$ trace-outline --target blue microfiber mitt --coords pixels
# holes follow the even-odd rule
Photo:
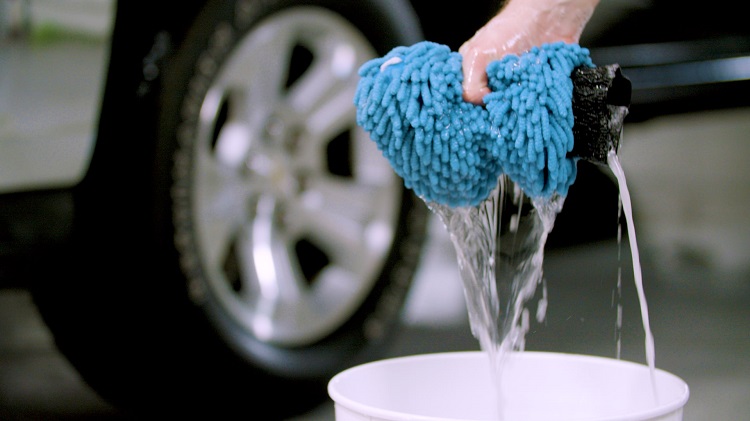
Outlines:
[[[511,55],[490,64],[487,70],[491,93],[484,97],[485,107],[465,102],[462,98],[462,56],[445,45],[424,41],[411,46],[395,48],[383,57],[368,61],[358,70],[361,78],[354,100],[357,110],[357,123],[368,132],[404,183],[424,200],[453,207],[478,205],[496,188],[500,174],[507,174],[529,197],[548,197],[555,193],[564,196],[575,179],[577,158],[567,156],[573,148],[573,84],[570,73],[577,67],[593,67],[588,50],[575,44],[556,43],[539,46],[519,56]]]

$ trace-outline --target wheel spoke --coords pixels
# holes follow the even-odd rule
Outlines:
[[[245,295],[245,299],[252,302],[263,302],[261,311],[269,314],[273,313],[278,302],[285,300],[295,302],[299,300],[304,288],[299,279],[291,273],[292,264],[289,260],[289,241],[282,231],[274,227],[276,200],[272,197],[267,195],[260,198],[258,202],[254,219],[243,231],[238,244],[240,265],[242,274],[243,292],[253,291],[252,295]]]
[[[333,95],[338,94],[345,86],[353,81],[355,86],[358,80],[357,67],[362,63],[358,61],[356,49],[345,39],[340,34],[334,35],[330,34],[326,37],[318,36],[313,39],[302,40],[312,51],[315,58],[308,69],[301,76],[289,89],[288,101],[291,107],[300,114],[306,114]],[[351,103],[352,95],[349,102]]]
[[[196,167],[200,168],[201,176],[196,178],[198,185],[196,191],[198,198],[198,216],[204,223],[200,225],[203,251],[210,267],[220,267],[229,247],[236,235],[237,231],[247,217],[247,202],[252,190],[230,169],[221,165],[206,152],[195,157],[201,162]]]
[[[324,150],[319,144],[324,144],[339,134],[354,129],[353,124],[356,114],[356,110],[352,103],[352,99],[356,90],[355,84],[349,83],[317,105],[305,118],[305,126],[310,139],[317,140],[309,143],[303,146],[304,148],[317,147],[317,150]],[[301,149],[302,156],[308,151]]]
[[[333,265],[339,265],[357,273],[369,270],[374,255],[382,253],[392,236],[392,229],[378,219],[383,213],[383,207],[392,207],[392,187],[364,185],[328,177],[322,177],[311,182],[306,191],[300,198],[298,204],[289,207],[292,212],[287,219],[289,235],[293,238],[307,237],[327,253]]]
[[[220,80],[227,88],[240,90],[249,94],[251,103],[257,105],[262,105],[262,109],[267,109],[277,103],[284,95],[285,85],[292,48],[295,44],[298,37],[298,29],[284,25],[264,25],[255,31],[238,46],[230,61],[226,65]]]
[[[310,222],[304,225],[304,235],[325,252],[329,257],[331,264],[344,267],[355,273],[368,269],[366,264],[368,252],[366,246],[363,242],[363,227],[355,220],[342,217],[326,208],[317,208],[315,209],[307,209],[304,218]]]

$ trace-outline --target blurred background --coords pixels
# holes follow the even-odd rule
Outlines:
[[[673,113],[629,121],[624,131],[620,155],[632,197],[647,296],[656,344],[656,365],[685,379],[692,390],[684,417],[685,421],[745,419],[750,410],[750,229],[747,219],[750,202],[750,109],[727,98],[727,106]],[[113,2],[105,0],[0,0],[0,186],[4,192],[22,188],[24,183],[61,183],[78,178],[84,169],[90,145],[79,140],[91,138],[105,68]],[[616,285],[618,269],[623,273],[623,298],[622,359],[645,362],[639,305],[635,295],[627,234],[620,243],[614,234],[618,223],[615,201],[603,207],[612,213],[602,216],[608,228],[601,234],[601,221],[576,220],[574,227],[569,226],[576,208],[565,209],[566,232],[553,232],[545,259],[545,277],[550,299],[546,322],[533,327],[527,339],[527,349],[615,356]],[[64,357],[58,354],[52,337],[37,313],[24,279],[10,279],[0,290],[0,420],[62,419],[124,419],[124,415],[89,388]],[[388,349],[388,357],[428,352],[479,349],[470,331],[453,247],[442,225],[432,217],[422,261],[402,315],[404,326]],[[606,169],[585,167],[581,174],[597,173],[598,183],[590,184],[580,178],[570,200],[578,202],[579,195],[612,199],[613,180]],[[649,6],[650,2],[603,1],[588,32],[603,31],[614,15]],[[295,421],[333,420],[332,403],[328,402]],[[568,241],[566,233],[577,230],[583,241]],[[23,174],[24,169],[34,169],[34,174]]]

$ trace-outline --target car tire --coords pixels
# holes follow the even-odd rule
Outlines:
[[[388,0],[346,1],[231,0],[209,1],[191,24],[185,39],[168,52],[159,75],[161,83],[141,86],[159,103],[147,122],[132,121],[154,129],[153,135],[110,142],[105,134],[117,131],[106,117],[101,119],[98,143],[88,175],[74,193],[75,212],[70,245],[54,254],[43,278],[33,286],[34,298],[60,349],[89,384],[106,399],[135,416],[161,414],[221,415],[255,419],[283,419],[308,410],[326,399],[326,382],[338,371],[381,355],[398,323],[399,314],[420,257],[428,215],[426,205],[410,193],[356,123],[352,101],[359,65],[397,45],[418,42],[418,22],[405,4]]]

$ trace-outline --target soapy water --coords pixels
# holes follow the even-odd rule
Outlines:
[[[565,198],[555,194],[548,198],[529,199],[518,186],[505,175],[500,175],[496,189],[478,206],[454,208],[428,201],[427,206],[441,219],[447,230],[456,252],[472,333],[489,357],[496,383],[499,388],[504,360],[513,351],[523,351],[525,347],[525,336],[530,326],[530,312],[528,306],[541,284],[543,294],[536,304],[536,322],[544,322],[547,304],[546,287],[543,276],[544,249],[547,237],[552,230],[557,216],[562,209]],[[639,300],[645,336],[645,352],[653,383],[655,379],[655,361],[654,340],[651,330],[634,227],[631,201],[624,174],[615,150],[608,154],[608,164],[618,181],[621,211],[625,214],[633,263],[634,278]],[[617,290],[612,294],[617,306],[616,339],[617,358],[620,359],[622,316],[621,292],[621,267],[618,271]],[[502,418],[502,395],[498,400],[500,420]],[[618,245],[622,234],[618,228]]]

